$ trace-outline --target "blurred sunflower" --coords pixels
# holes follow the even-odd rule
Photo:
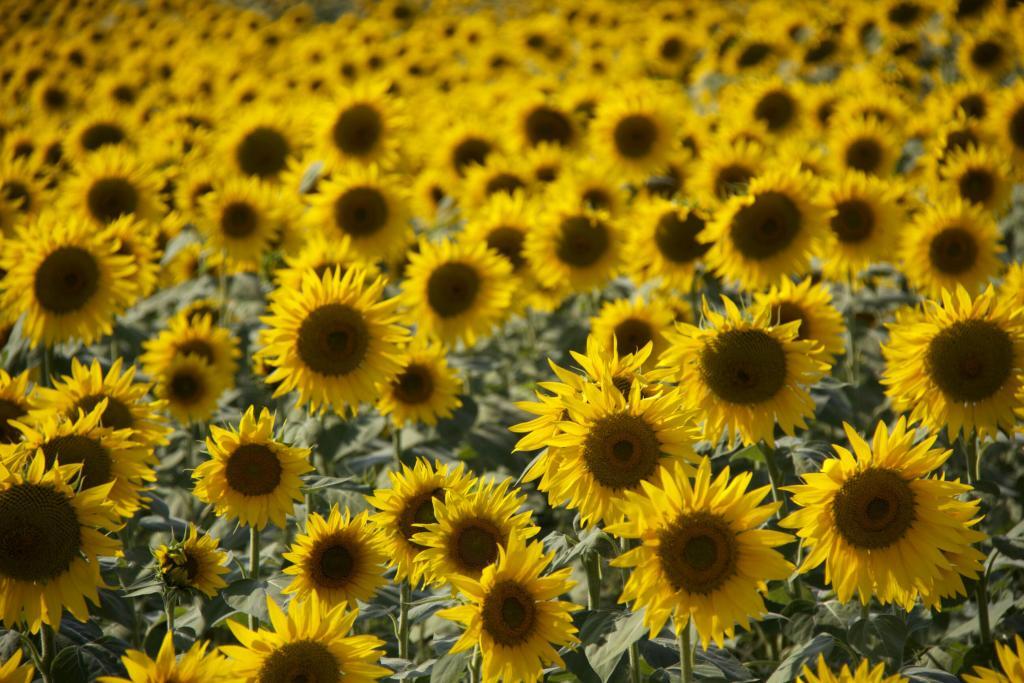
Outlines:
[[[216,185],[212,191],[204,195],[200,203],[200,212],[197,223],[206,239],[206,246],[215,253],[219,253],[233,266],[248,270],[257,269],[273,241],[277,238],[279,213],[275,192],[267,185],[254,177],[231,177]]]
[[[343,604],[326,611],[314,601],[291,602],[286,613],[268,596],[267,605],[273,630],[250,630],[237,621],[229,621],[228,626],[240,644],[221,646],[220,651],[230,659],[230,674],[243,681],[283,681],[287,680],[336,681],[344,679],[345,683],[370,683],[390,674],[390,670],[376,664],[383,655],[383,641],[372,635],[350,635],[359,610],[348,611]]]
[[[142,222],[131,216],[122,216],[105,227],[103,239],[114,239],[119,245],[117,254],[131,256],[137,268],[136,279],[140,300],[149,296],[156,290],[159,275],[161,254],[157,244],[158,232],[152,224]]]
[[[958,198],[922,209],[903,233],[899,253],[903,271],[910,285],[926,296],[937,298],[944,289],[953,291],[960,285],[974,293],[982,289],[989,280],[998,274],[1000,265],[999,257],[1006,250],[1001,242],[998,226],[993,216],[982,207],[964,202]]]
[[[569,285],[573,291],[584,292],[603,286],[617,271],[625,254],[621,227],[607,212],[579,207],[574,201],[566,200],[548,208],[541,214],[537,225],[526,237],[525,254],[540,285],[554,288]]]
[[[1012,155],[1014,163],[1019,166],[1024,160],[1024,82],[1018,81],[1000,92],[990,119],[986,119],[990,128],[1001,143],[1001,148],[1006,150]]]
[[[495,251],[510,263],[513,277],[525,278],[530,274],[524,251],[527,235],[533,228],[537,219],[537,207],[521,191],[510,194],[500,193],[491,197],[477,210],[468,215],[466,224],[460,236],[463,241],[469,244],[484,243],[490,250]]]
[[[1001,216],[1010,205],[1013,183],[1012,167],[1002,152],[992,146],[973,146],[952,152],[947,158],[940,171],[942,189],[947,190],[950,196],[959,198],[968,203],[979,205],[996,216]]]
[[[712,479],[710,461],[703,457],[691,483],[691,471],[678,462],[666,468],[658,483],[644,483],[642,490],[625,492],[623,507],[624,521],[608,526],[608,532],[626,539],[639,539],[640,545],[612,560],[611,565],[632,569],[618,601],[631,604],[634,610],[644,609],[644,624],[654,638],[672,616],[677,635],[692,622],[705,650],[712,641],[721,648],[725,637],[732,638],[737,625],[748,629],[751,618],[758,619],[767,611],[761,596],[767,591],[767,581],[786,579],[794,568],[775,548],[795,540],[789,534],[759,528],[778,510],[780,503],[760,504],[769,491],[768,485],[748,491],[752,476],[748,471],[731,476],[728,466]]]
[[[792,167],[788,170],[768,172],[751,181],[746,195],[730,198],[703,232],[701,240],[712,245],[705,257],[707,264],[726,279],[737,281],[743,288],[754,289],[768,286],[786,275],[798,275],[806,272],[810,264],[810,257],[818,248],[827,231],[827,212],[821,204],[813,177]]]
[[[663,168],[678,144],[678,132],[679,122],[675,114],[676,109],[671,99],[653,87],[625,88],[610,94],[598,107],[589,131],[595,150],[622,172],[627,180],[641,180]]]
[[[328,159],[339,163],[354,161],[364,164],[374,163],[386,168],[392,168],[398,162],[401,135],[409,122],[401,107],[401,101],[387,93],[391,84],[384,80],[373,81],[359,81],[350,88],[341,91],[317,122],[318,149],[327,154]]]
[[[268,181],[275,181],[286,168],[289,158],[301,153],[296,130],[287,116],[282,116],[282,111],[264,105],[256,107],[241,115],[224,130],[221,139],[221,155],[228,166],[239,173]]]
[[[102,676],[97,679],[99,683],[206,683],[217,680],[223,676],[224,660],[217,652],[207,652],[209,643],[205,641],[196,641],[178,658],[175,651],[172,633],[167,632],[162,641],[155,660],[141,650],[128,650],[121,659],[127,674],[127,678],[115,676]]]
[[[393,380],[400,369],[401,346],[408,338],[407,330],[397,325],[396,299],[382,300],[384,281],[381,277],[371,280],[362,268],[350,268],[343,275],[331,268],[318,278],[312,271],[305,272],[299,290],[278,290],[272,296],[267,316],[260,319],[269,327],[261,331],[262,348],[258,353],[273,370],[265,381],[277,385],[273,396],[281,396],[297,388],[297,403],[308,404],[312,411],[321,411],[331,406],[339,415],[377,397],[375,385]]]
[[[833,126],[828,142],[836,171],[857,171],[867,174],[882,177],[890,176],[895,171],[902,151],[903,141],[892,125],[881,121],[874,117],[861,117],[841,120]]]
[[[256,417],[254,406],[250,406],[242,416],[237,429],[224,429],[212,424],[206,442],[210,459],[200,464],[193,474],[195,481],[193,493],[201,501],[212,504],[217,515],[229,519],[238,519],[240,524],[260,529],[271,523],[285,529],[287,516],[293,509],[294,501],[302,501],[300,476],[314,469],[309,460],[309,449],[292,447],[275,439],[273,434],[275,415],[264,407]]]
[[[831,366],[837,357],[844,352],[846,329],[842,314],[833,306],[831,292],[821,284],[815,284],[809,276],[797,284],[787,277],[765,293],[754,293],[754,300],[750,308],[751,317],[758,318],[767,312],[772,325],[783,325],[799,320],[797,340],[810,340],[817,343],[818,347],[813,353],[821,360]]]
[[[351,249],[365,259],[389,258],[395,256],[405,248],[412,237],[406,193],[397,175],[381,172],[376,165],[365,166],[350,164],[333,175],[331,179],[320,182],[316,193],[310,196],[311,207],[306,217],[307,225],[321,232],[331,241],[345,236],[351,239]]]
[[[650,354],[655,360],[667,345],[666,335],[672,328],[675,314],[664,300],[654,297],[647,301],[636,296],[633,300],[624,298],[605,302],[596,316],[590,319],[591,334],[606,348],[612,348],[614,339],[614,345],[622,355],[635,354],[649,344],[652,346]]]
[[[418,253],[411,253],[402,286],[401,303],[411,314],[421,332],[448,345],[461,341],[467,346],[473,346],[479,338],[488,336],[506,315],[512,295],[511,264],[483,243],[472,244],[445,240],[437,244],[421,239]]]
[[[414,560],[422,566],[424,582],[429,585],[443,585],[456,576],[479,579],[484,569],[498,561],[500,548],[506,548],[514,535],[530,538],[538,533],[539,529],[532,525],[530,509],[523,510],[526,494],[512,487],[513,481],[505,478],[501,483],[477,481],[472,489],[463,493],[449,489],[443,499],[431,496],[436,522],[415,523],[412,542],[424,548]],[[453,583],[452,592],[457,590]]]
[[[674,335],[670,335],[670,347],[661,355],[660,362],[670,377],[688,389],[682,394],[684,406],[695,411],[703,425],[705,438],[715,441],[724,433],[731,442],[738,434],[746,445],[762,440],[773,445],[776,424],[788,435],[793,435],[797,427],[806,428],[806,419],[814,415],[814,404],[807,389],[827,372],[829,366],[813,356],[818,342],[797,339],[799,324],[796,320],[782,325],[772,325],[769,309],[752,318],[743,314],[731,300],[723,296],[724,313],[714,311],[704,302],[703,317],[709,325],[703,328],[685,323],[678,324]]]
[[[826,275],[840,281],[849,282],[873,263],[891,259],[894,246],[905,219],[906,212],[899,202],[899,193],[890,182],[855,171],[847,171],[824,185],[822,201],[829,212],[829,224],[831,234],[823,251],[824,259],[823,270]]]
[[[893,602],[909,610],[919,596],[927,601],[951,569],[956,579],[956,594],[966,594],[959,575],[977,579],[985,556],[971,546],[987,538],[985,534],[972,528],[980,521],[979,500],[960,500],[972,487],[940,477],[927,477],[947,460],[953,451],[933,448],[937,436],[932,435],[915,444],[915,431],[908,431],[906,418],[901,418],[890,431],[880,421],[870,445],[849,424],[843,424],[852,450],[834,444],[838,457],[825,460],[821,472],[804,474],[802,484],[786,487],[799,509],[780,521],[782,527],[794,529],[809,551],[798,571],[806,572],[825,562],[825,580],[832,585],[840,602],[847,603],[856,591],[862,604],[869,604],[873,595],[883,604]]]
[[[448,364],[444,346],[438,343],[422,341],[422,337],[417,337],[404,352],[401,362],[402,368],[391,382],[379,386],[380,396],[375,405],[381,415],[389,416],[395,427],[400,428],[409,422],[436,425],[438,419],[451,417],[453,411],[463,405],[459,395],[464,385],[457,372]]]
[[[149,377],[161,377],[177,358],[192,355],[208,364],[214,384],[221,387],[232,387],[240,354],[237,341],[228,328],[213,324],[212,315],[204,315],[189,319],[179,316],[170,318],[166,329],[153,338],[143,342],[143,352],[138,359]]]
[[[474,481],[472,474],[466,471],[463,464],[454,467],[438,462],[433,465],[421,457],[412,467],[403,464],[400,471],[387,472],[392,487],[376,490],[366,500],[378,510],[370,519],[377,526],[384,542],[385,554],[390,567],[396,567],[395,582],[407,580],[415,587],[425,578],[426,565],[415,561],[416,557],[425,547],[412,541],[413,536],[421,531],[421,525],[436,523],[434,501],[444,502],[449,492],[461,496],[467,494]]]
[[[183,354],[175,355],[167,364],[156,367],[150,375],[155,381],[154,393],[166,406],[167,411],[181,424],[188,425],[205,422],[212,417],[222,393],[233,385],[233,377],[226,377],[199,354],[190,352]]]
[[[117,254],[117,241],[97,232],[82,220],[53,213],[46,213],[20,233],[16,248],[6,250],[0,264],[7,271],[1,305],[16,315],[24,315],[24,332],[34,347],[41,344],[48,346],[73,339],[89,344],[112,332],[114,319],[133,302],[137,294],[137,284],[133,278],[137,270],[130,256]]]
[[[100,575],[98,557],[121,556],[120,540],[106,536],[105,531],[119,529],[122,524],[107,497],[112,483],[80,490],[72,485],[81,465],[47,466],[47,456],[37,451],[23,469],[0,463],[0,560],[0,619],[9,628],[23,623],[30,633],[37,633],[44,623],[58,630],[65,609],[81,622],[88,619],[86,600],[99,605],[98,588],[104,585]]]
[[[204,532],[201,536],[194,523],[189,523],[187,533],[182,540],[159,546],[153,551],[156,562],[156,574],[166,588],[188,591],[195,591],[211,598],[228,585],[221,576],[230,570],[225,564],[229,556],[219,549],[217,539]]]
[[[569,579],[572,569],[568,567],[545,574],[554,557],[554,553],[543,554],[543,544],[536,542],[528,543],[518,534],[513,534],[506,547],[499,547],[497,561],[484,569],[479,579],[455,575],[451,579],[468,603],[438,611],[439,617],[464,624],[465,630],[450,650],[455,654],[478,646],[481,652],[483,680],[530,681],[539,679],[544,668],[549,665],[566,666],[555,649],[578,644],[571,613],[581,607],[557,598],[571,589],[575,582]]]
[[[889,325],[890,339],[882,348],[885,366],[880,379],[896,410],[909,411],[912,423],[920,421],[932,431],[946,430],[952,439],[962,432],[966,438],[975,430],[982,436],[1013,432],[1016,422],[1015,413],[1024,409],[1024,330],[1019,307],[1010,299],[1002,298],[991,286],[973,299],[961,286],[954,292],[943,290],[941,301],[927,301],[922,310],[906,312]]]
[[[42,388],[34,387],[30,396],[28,389],[30,370],[26,370],[16,375],[11,375],[5,370],[0,369],[0,461],[4,460],[14,449],[22,437],[22,433],[15,425],[15,421],[23,421],[28,414],[31,406],[30,402]]]
[[[124,216],[131,216],[143,222],[157,223],[165,210],[160,194],[161,181],[157,171],[125,151],[116,149],[96,153],[76,166],[76,173],[62,184],[60,205],[98,227],[102,227]]]
[[[319,604],[325,611],[340,604],[355,608],[357,601],[369,602],[377,590],[387,582],[384,576],[384,564],[387,558],[383,541],[365,511],[353,516],[347,508],[343,515],[338,506],[333,505],[327,518],[315,513],[309,516],[302,534],[297,535],[289,551],[282,556],[292,564],[283,569],[284,573],[294,577],[283,593],[294,593],[294,601],[310,599]]]
[[[634,206],[634,217],[627,248],[627,263],[636,283],[659,278],[664,286],[682,292],[691,291],[694,287],[698,264],[712,246],[699,239],[706,226],[707,213],[694,207],[682,206],[659,197]]]
[[[622,518],[621,504],[627,491],[639,491],[644,482],[660,484],[663,468],[677,462],[690,469],[696,458],[692,446],[699,434],[694,428],[692,413],[680,409],[683,399],[680,391],[666,389],[652,396],[642,396],[642,383],[634,379],[625,390],[620,389],[608,378],[598,384],[584,383],[578,396],[564,396],[565,416],[556,424],[557,432],[546,439],[547,451],[528,468],[523,476],[524,482],[540,478],[538,489],[547,493],[551,506],[562,505],[577,510],[583,525],[619,522]]]
[[[84,111],[75,117],[67,133],[65,151],[68,157],[77,165],[99,150],[108,151],[112,148],[125,150],[131,147],[137,132],[124,114],[110,105],[89,111]]]
[[[995,647],[1001,670],[997,671],[976,665],[972,674],[964,674],[963,678],[966,683],[1012,683],[1016,680],[1024,679],[1024,639],[1019,635],[1014,635],[1015,648],[1009,644],[996,643]]]

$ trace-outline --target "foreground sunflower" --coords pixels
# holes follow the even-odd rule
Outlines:
[[[275,416],[264,407],[257,418],[251,405],[242,416],[237,431],[210,425],[210,435],[206,440],[210,459],[201,464],[192,474],[196,482],[193,491],[197,498],[214,506],[217,515],[229,519],[238,519],[241,524],[261,529],[269,523],[285,528],[286,516],[293,510],[293,501],[302,501],[300,476],[312,470],[308,449],[291,447],[273,439]]]
[[[358,601],[369,602],[379,587],[385,584],[384,565],[386,558],[383,542],[365,511],[353,516],[347,508],[343,515],[338,506],[333,505],[327,518],[313,513],[306,522],[304,533],[297,536],[289,551],[282,556],[291,563],[283,572],[294,577],[283,593],[294,593],[296,601],[311,599],[326,610],[343,603],[354,608]]]
[[[958,198],[938,205],[929,207],[918,214],[911,226],[904,232],[899,254],[904,273],[910,285],[926,296],[938,298],[944,288],[953,291],[960,284],[973,293],[979,291],[1000,269],[1000,256],[1005,250],[1000,240],[999,228],[993,216],[982,207],[964,202]]]
[[[113,429],[101,426],[100,422],[106,409],[106,398],[88,412],[78,411],[73,418],[57,413],[51,413],[37,423],[15,425],[24,434],[17,450],[8,459],[16,465],[25,465],[39,450],[45,455],[46,465],[50,468],[55,461],[65,465],[81,463],[82,467],[76,484],[83,489],[105,485],[107,499],[117,514],[128,519],[138,510],[149,503],[140,497],[145,485],[156,480],[156,474],[153,468],[157,461],[154,452],[134,440],[133,432],[128,429]]]
[[[814,358],[815,341],[798,339],[799,324],[796,320],[782,325],[773,325],[767,308],[754,318],[743,315],[731,300],[723,296],[724,313],[714,311],[704,302],[703,315],[709,326],[703,328],[685,323],[678,324],[674,335],[670,335],[670,347],[661,355],[660,364],[674,380],[688,389],[683,394],[684,406],[696,411],[703,424],[705,438],[716,442],[724,432],[731,441],[738,434],[746,445],[762,440],[772,445],[776,423],[787,435],[793,435],[796,428],[806,428],[806,419],[814,414],[814,405],[807,388],[823,376],[830,366]]]
[[[420,525],[435,523],[434,500],[445,502],[447,494],[465,495],[474,482],[472,475],[466,471],[462,462],[456,468],[439,462],[432,464],[421,458],[416,461],[413,467],[403,465],[400,472],[388,471],[391,488],[378,489],[366,500],[378,510],[371,518],[381,534],[389,567],[396,567],[395,582],[407,580],[416,587],[423,577],[426,566],[414,560],[425,547],[412,541],[413,536],[422,530]]]
[[[162,407],[161,402],[145,400],[150,385],[135,382],[135,365],[124,369],[124,358],[118,357],[105,372],[98,359],[86,366],[76,358],[71,358],[71,374],[53,380],[53,387],[36,387],[31,396],[31,409],[35,422],[50,414],[59,414],[74,420],[80,411],[88,414],[102,401],[106,400],[106,407],[100,418],[100,426],[117,430],[130,429],[134,441],[151,448],[165,443],[170,429],[159,412]]]
[[[703,458],[691,483],[691,473],[678,462],[666,469],[659,484],[644,482],[642,490],[625,492],[624,521],[608,526],[608,532],[627,539],[639,539],[640,545],[612,560],[611,565],[632,569],[618,601],[631,604],[634,610],[644,609],[644,624],[654,639],[671,616],[678,635],[692,620],[704,649],[712,641],[721,648],[725,637],[733,638],[736,625],[749,629],[751,618],[759,619],[766,611],[761,595],[767,591],[767,581],[787,579],[794,567],[774,548],[794,541],[789,534],[759,528],[775,513],[781,503],[760,504],[771,489],[767,486],[748,491],[752,475],[748,471],[731,477],[728,467],[712,479],[710,460]]]
[[[417,338],[403,354],[401,369],[392,381],[379,386],[380,396],[375,406],[381,415],[390,416],[391,423],[400,428],[410,422],[432,425],[437,424],[438,419],[451,417],[452,411],[463,405],[459,395],[463,387],[462,380],[454,369],[449,366],[443,345],[437,343],[425,342]]]
[[[506,547],[514,534],[520,534],[529,539],[540,530],[530,522],[532,515],[529,509],[522,510],[526,495],[512,486],[512,479],[505,479],[501,483],[476,481],[474,489],[464,494],[449,491],[444,499],[432,498],[436,522],[418,524],[420,531],[412,536],[412,541],[425,548],[415,560],[423,565],[425,583],[435,585],[449,583],[452,576],[461,576],[478,579],[485,568],[497,561],[500,547]]]
[[[216,652],[208,652],[209,643],[205,641],[196,641],[177,659],[172,634],[169,632],[165,634],[155,660],[141,650],[128,650],[121,659],[128,677],[106,676],[98,678],[98,683],[209,683],[223,678],[224,659]]]
[[[910,681],[902,675],[896,674],[889,676],[885,675],[885,664],[881,662],[872,667],[867,659],[863,659],[853,671],[845,663],[838,673],[834,673],[829,667],[824,656],[819,655],[816,667],[812,669],[808,663],[803,665],[800,676],[796,679],[796,683],[902,683]]]
[[[1001,672],[983,667],[975,667],[973,674],[964,674],[963,678],[966,683],[1013,683],[1024,679],[1024,639],[1019,635],[1015,635],[1015,649],[1010,644],[996,643],[996,651],[1000,664]]]
[[[275,397],[298,389],[297,403],[308,404],[312,411],[322,411],[329,406],[341,415],[376,396],[375,385],[392,380],[400,369],[401,345],[407,338],[407,332],[397,324],[396,299],[382,300],[384,281],[381,277],[370,280],[366,271],[361,268],[350,268],[343,275],[332,268],[319,277],[309,271],[304,274],[299,290],[277,290],[272,296],[267,316],[260,319],[269,327],[261,332],[262,349],[258,353],[273,370],[266,378],[267,383],[276,384]]]
[[[228,585],[221,576],[230,570],[225,564],[228,558],[227,554],[219,549],[217,539],[205,533],[201,535],[194,524],[189,523],[186,535],[181,541],[174,541],[168,545],[162,545],[153,550],[157,565],[157,574],[165,587],[171,589],[196,591],[211,598]]]
[[[121,556],[121,542],[104,534],[104,530],[116,530],[122,525],[107,497],[111,483],[82,490],[72,487],[81,465],[60,465],[47,467],[45,455],[41,451],[36,453],[24,469],[14,469],[0,462],[0,620],[9,628],[16,628],[23,622],[31,633],[38,632],[44,623],[58,630],[64,609],[80,621],[88,619],[87,599],[94,604],[99,604],[98,588],[103,585],[99,570],[98,557]]]
[[[927,603],[937,603],[941,594],[965,594],[961,576],[977,579],[985,556],[971,546],[987,536],[972,528],[980,522],[979,500],[960,500],[972,487],[942,478],[927,477],[946,461],[953,451],[933,447],[937,437],[933,435],[915,444],[915,431],[908,431],[906,418],[900,418],[891,430],[879,422],[870,445],[847,424],[843,424],[852,450],[834,444],[838,457],[826,460],[820,472],[802,475],[803,484],[786,487],[799,509],[780,521],[782,527],[794,529],[809,552],[798,570],[803,573],[825,563],[825,580],[831,584],[839,601],[846,604],[856,592],[862,604],[869,604],[873,595],[883,604],[895,603],[909,610],[919,596]]]
[[[752,180],[746,194],[730,198],[702,234],[702,241],[712,245],[705,257],[707,264],[726,279],[738,282],[743,288],[754,289],[768,286],[786,275],[798,275],[807,271],[812,255],[827,232],[827,213],[817,198],[813,176],[794,167],[788,170],[767,172]]]
[[[131,257],[119,254],[116,240],[106,239],[92,227],[75,217],[44,213],[21,233],[16,248],[5,250],[5,257],[0,263],[6,271],[2,301],[3,307],[15,315],[24,315],[24,335],[30,339],[33,346],[49,345],[74,339],[89,344],[112,332],[114,318],[134,302],[138,290],[133,278],[137,269]]]
[[[268,596],[267,605],[273,630],[250,630],[237,621],[229,621],[228,625],[240,645],[221,646],[220,651],[230,659],[230,671],[238,680],[255,682],[300,681],[344,681],[348,683],[370,683],[390,674],[390,670],[377,664],[383,655],[383,641],[372,635],[349,635],[358,614],[358,610],[348,611],[343,604],[324,611],[315,601],[291,602],[286,613]]]
[[[578,395],[563,397],[566,415],[556,426],[557,432],[548,438],[545,444],[549,449],[524,473],[524,481],[539,479],[538,489],[547,493],[551,506],[562,505],[577,510],[583,525],[620,521],[622,514],[620,505],[626,491],[639,491],[644,482],[658,483],[663,467],[679,461],[687,467],[697,459],[691,447],[697,436],[693,429],[692,414],[679,409],[682,399],[680,390],[668,390],[649,396],[642,395],[642,383],[633,379],[623,391],[607,379],[599,385],[586,383]]]
[[[846,328],[842,315],[832,303],[832,295],[823,284],[814,284],[809,276],[797,284],[787,277],[765,293],[755,293],[750,310],[752,317],[757,318],[767,311],[772,325],[782,325],[799,320],[797,339],[816,341],[820,347],[814,352],[818,359],[830,365],[834,364],[835,358],[844,352]]]
[[[499,548],[496,562],[485,569],[478,580],[454,575],[452,581],[469,603],[439,611],[437,616],[463,624],[467,627],[451,649],[455,654],[478,646],[483,656],[481,674],[486,681],[537,681],[544,668],[551,665],[566,667],[556,649],[579,643],[571,613],[581,607],[556,598],[569,591],[575,583],[569,579],[572,569],[568,567],[544,575],[555,553],[543,554],[543,543],[528,543],[516,533],[505,547]]]
[[[511,267],[508,261],[482,243],[471,244],[446,240],[436,244],[422,239],[418,253],[411,253],[402,286],[402,301],[422,332],[450,346],[460,341],[472,347],[479,338],[488,336],[504,317],[509,307],[512,293]]]
[[[1014,413],[1024,408],[1024,318],[1012,299],[1001,296],[991,287],[974,299],[960,286],[955,293],[943,290],[941,302],[927,301],[921,310],[905,312],[889,325],[890,339],[882,348],[885,365],[880,380],[897,411],[909,411],[911,422],[921,422],[931,431],[946,430],[952,440],[962,432],[967,438],[975,431],[981,436],[995,436],[999,430],[1012,435],[1017,419]]]

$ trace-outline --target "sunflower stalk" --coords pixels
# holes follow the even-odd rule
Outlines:
[[[764,454],[767,471],[771,490],[772,500],[776,503],[781,503],[780,511],[783,515],[789,512],[788,500],[783,495],[781,491],[782,475],[778,467],[776,460],[777,451],[766,443],[762,441],[759,447]]]
[[[53,348],[49,345],[44,345],[42,348],[41,368],[42,372],[40,379],[40,385],[43,387],[52,387],[53,361]]]
[[[39,655],[40,663],[39,670],[43,683],[55,683],[52,673],[52,665],[55,653],[54,633],[52,627],[48,624],[43,624],[40,633],[40,650]]]
[[[260,571],[260,530],[253,525],[250,529],[250,534],[249,579],[258,580]],[[254,631],[258,629],[259,625],[259,620],[256,615],[250,614],[248,621],[249,629]]]
[[[401,583],[400,590],[400,606],[398,626],[398,637],[399,657],[403,659],[409,659],[410,639],[409,607],[411,599],[411,586],[409,580],[405,580]]]
[[[164,607],[166,620],[167,632],[173,637],[175,626],[175,599],[171,591],[165,591],[163,596],[164,600]]]
[[[678,641],[680,658],[681,678],[682,683],[692,683],[693,679],[694,653],[694,649],[691,640],[691,623],[688,618],[686,625],[682,628],[678,630]]]
[[[848,381],[855,386],[859,383],[859,371],[857,355],[856,336],[856,321],[857,323],[854,289],[852,276],[846,281],[847,303],[846,310],[848,341],[848,346],[846,354]]]
[[[987,580],[987,568],[983,566],[976,584],[975,591],[978,612],[979,632],[982,644],[992,643]],[[962,439],[966,462],[966,475],[967,483],[973,486],[980,480],[980,438],[976,430],[970,436]]]
[[[641,683],[640,658],[638,641],[634,641],[630,646],[628,650],[630,678],[631,683]],[[626,553],[636,544],[631,539],[623,538],[621,541],[621,549],[622,555]],[[624,568],[622,577],[623,579],[623,587],[628,577],[628,570]]]
[[[601,585],[600,554],[594,551],[584,553],[583,558],[584,567],[587,577],[588,599],[588,609],[592,611],[598,609],[600,604]]]
[[[482,659],[479,647],[474,647],[468,667],[469,679],[469,683],[483,683],[481,676],[481,659]]]
[[[29,636],[27,632],[27,627],[23,630],[19,631],[20,640],[27,651],[35,669],[41,674],[44,670],[41,656],[33,641]],[[46,680],[44,675],[44,681]]]

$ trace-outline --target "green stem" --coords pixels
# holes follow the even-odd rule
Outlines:
[[[979,632],[982,644],[986,645],[992,642],[991,628],[988,607],[987,571],[983,568],[976,585],[976,597],[978,610],[979,624]]]
[[[630,679],[631,683],[641,683],[641,666],[638,641],[635,641],[630,645],[628,654],[629,660]],[[635,542],[630,539],[624,538],[621,541],[621,553],[626,553],[632,548]],[[628,570],[623,568],[623,586],[628,576]]]
[[[167,631],[173,636],[175,628],[175,610],[174,599],[168,595],[164,595],[164,605],[167,628]]]
[[[680,655],[681,679],[682,683],[693,683],[694,650],[691,641],[691,622],[688,618],[686,625],[682,628],[678,630],[678,642]]]
[[[483,683],[481,676],[481,656],[479,647],[474,647],[473,653],[469,665],[469,679],[470,683]]]
[[[250,535],[249,578],[258,580],[260,571],[260,530],[254,526],[250,528]],[[254,631],[258,629],[259,625],[259,620],[257,616],[250,614],[248,619],[249,625],[249,629]]]
[[[43,671],[42,661],[39,653],[34,643],[27,633],[27,629],[25,630],[19,631],[20,640],[27,651],[35,669],[39,672]]]
[[[853,290],[853,276],[851,275],[847,282],[847,304],[846,319],[848,335],[847,364],[848,378],[851,384],[856,385],[859,379],[859,372],[856,343],[856,311],[855,300]]]
[[[403,463],[403,451],[401,435],[401,427],[395,427],[392,434],[392,439],[397,471],[401,472]]]
[[[53,349],[48,344],[42,348],[41,369],[43,374],[40,378],[40,385],[44,387],[52,387],[53,363]]]
[[[583,562],[587,578],[588,596],[588,609],[593,611],[599,608],[600,602],[601,587],[600,556],[597,552],[589,552],[583,554]]]
[[[42,678],[43,683],[55,683],[51,671],[53,661],[55,654],[54,633],[50,625],[43,623],[40,633],[40,660],[41,666],[39,672]]]
[[[411,586],[409,580],[407,579],[400,584],[400,607],[398,627],[398,635],[399,657],[403,659],[409,659],[410,633],[410,627],[408,614],[411,597]]]
[[[979,439],[976,432],[972,432],[971,437],[964,437],[963,441],[966,463],[966,477],[967,483],[973,486],[980,480],[980,458]]]
[[[863,602],[861,604],[861,619],[866,620],[870,619],[870,608],[871,610],[870,599],[867,603]]]
[[[775,449],[761,441],[760,448],[764,453],[773,502],[781,503],[780,511],[784,514],[789,512],[788,500],[781,493],[782,475],[777,466]]]
[[[228,296],[228,285],[226,269],[226,252],[222,252],[222,256],[220,266],[218,270],[218,286],[220,309],[217,323],[222,326],[227,326]]]

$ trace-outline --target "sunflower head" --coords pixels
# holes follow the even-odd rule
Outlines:
[[[227,585],[222,576],[230,570],[224,565],[228,555],[219,549],[217,539],[205,534],[200,534],[195,525],[190,523],[184,539],[157,547],[154,551],[157,567],[157,576],[168,590],[193,591],[212,597],[222,588]]]
[[[437,343],[416,341],[405,352],[401,369],[392,381],[380,386],[381,394],[376,406],[381,415],[389,415],[397,428],[410,421],[420,422],[430,425],[436,424],[438,419],[450,417],[453,411],[462,405],[459,395],[462,389],[462,382],[455,370],[449,367],[443,346]]]

